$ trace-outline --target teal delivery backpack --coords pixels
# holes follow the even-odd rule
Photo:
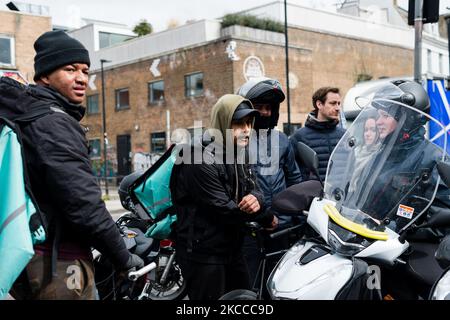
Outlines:
[[[161,157],[161,158],[130,186],[129,193],[137,212],[143,218],[151,219],[152,224],[146,233],[146,236],[157,239],[165,239],[169,238],[172,230],[172,225],[176,220],[176,213],[173,206],[170,190],[170,180],[173,168],[177,157],[175,145],[172,145]]]
[[[39,210],[31,193],[27,177],[21,138],[20,124],[26,123],[51,113],[48,109],[35,109],[31,112],[22,114],[16,117],[8,117],[5,101],[13,102],[22,95],[26,95],[26,87],[12,79],[0,78],[0,93],[2,97],[0,108],[0,300],[5,298],[13,284],[34,254],[33,245],[44,242],[46,238],[47,224],[44,216]]]

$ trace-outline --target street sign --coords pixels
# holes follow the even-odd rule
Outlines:
[[[154,77],[158,77],[162,75],[161,74],[159,70],[158,71],[158,66],[160,62],[160,59],[155,59],[155,61],[154,59],[150,68],[150,70],[152,74]]]
[[[94,91],[98,89],[97,88],[95,84],[96,76],[96,74],[89,76],[89,78],[88,85],[90,89]]]
[[[439,0],[424,0],[423,3],[423,7],[422,14],[423,22],[424,24],[429,23],[434,23],[439,21]],[[415,0],[409,0],[408,13],[408,24],[413,26],[414,24],[415,12]]]

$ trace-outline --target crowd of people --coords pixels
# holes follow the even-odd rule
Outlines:
[[[330,156],[346,130],[339,125],[341,106],[341,95],[338,87],[320,87],[312,96],[312,111],[308,116],[304,125],[289,137],[277,129],[281,103],[286,99],[279,80],[267,78],[257,78],[244,83],[236,93],[223,95],[212,108],[209,133],[214,139],[207,139],[191,146],[192,150],[199,149],[204,156],[200,164],[181,163],[173,168],[177,183],[171,189],[173,203],[177,211],[176,236],[177,259],[187,284],[189,298],[195,300],[216,300],[232,289],[250,289],[255,278],[259,261],[258,248],[254,238],[246,233],[246,222],[257,221],[269,233],[292,225],[291,217],[275,214],[270,210],[274,196],[291,186],[313,179],[325,179]],[[137,256],[128,252],[116,227],[101,198],[101,191],[92,173],[85,134],[79,123],[84,114],[83,102],[87,86],[90,61],[88,53],[81,43],[60,31],[52,31],[44,34],[35,41],[35,83],[32,87],[43,103],[50,103],[57,111],[32,123],[24,129],[24,148],[29,155],[27,165],[33,193],[39,206],[49,217],[50,230],[48,241],[35,247],[35,255],[24,271],[26,276],[16,283],[11,293],[15,298],[48,299],[95,299],[94,271],[92,262],[91,247],[95,248],[110,259],[118,270],[127,270],[133,267],[143,267],[143,261]],[[378,111],[367,116],[361,140],[365,141],[355,149],[356,160],[353,165],[355,176],[360,178],[367,163],[395,129],[399,114],[381,106]],[[295,160],[295,149],[298,142],[306,144],[318,154],[320,178],[315,176]],[[82,287],[72,291],[65,284],[66,266],[77,264],[83,272]],[[286,248],[288,243],[266,237],[266,246],[271,250]],[[403,134],[405,144],[424,134],[419,127]],[[55,239],[59,239],[56,273],[50,267]],[[355,177],[349,190],[358,188],[360,181]],[[387,199],[372,199],[383,202]],[[219,132],[222,139],[216,138]]]

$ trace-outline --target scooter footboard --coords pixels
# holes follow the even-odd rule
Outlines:
[[[351,279],[353,272],[353,261],[340,255],[330,253],[328,249],[323,246],[313,242],[297,242],[284,256],[280,261],[270,276],[267,283],[267,288],[273,299],[312,300],[332,300],[336,298],[340,292]]]

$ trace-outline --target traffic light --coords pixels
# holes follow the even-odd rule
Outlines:
[[[422,15],[423,19],[423,23],[433,23],[438,22],[439,18],[439,0],[423,0],[423,13]],[[415,0],[409,0],[408,13],[408,25],[414,25],[415,9]]]

